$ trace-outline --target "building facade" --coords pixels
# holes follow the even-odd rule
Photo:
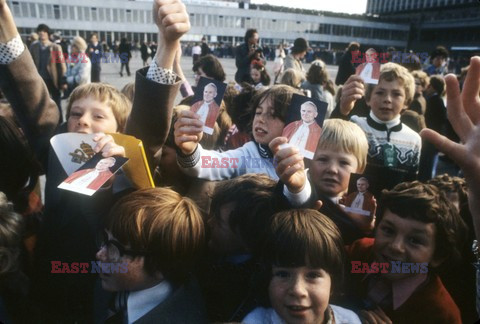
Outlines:
[[[368,0],[367,7],[367,15],[378,17],[381,20],[406,24],[411,26],[407,47],[419,50],[430,50],[439,45],[443,45],[451,50],[462,49],[480,50],[480,1],[476,0]]]
[[[308,14],[296,12],[285,12],[274,8],[263,9],[246,1],[190,0],[184,0],[190,15],[192,30],[181,40],[186,41],[199,41],[203,35],[207,37],[210,43],[222,42],[234,45],[243,42],[244,31],[249,28],[258,28],[262,44],[277,44],[282,41],[292,43],[295,38],[304,37],[314,46],[332,49],[344,49],[346,44],[354,40],[366,45],[381,47],[393,46],[402,49],[407,45],[410,26],[404,23],[394,23],[379,21],[358,15],[347,15],[339,16],[332,13],[320,13]],[[68,38],[78,35],[87,38],[93,32],[97,32],[100,38],[110,43],[125,37],[131,40],[144,41],[156,40],[156,32],[152,24],[151,1],[105,0],[101,1],[91,0],[76,1],[68,0],[8,0],[21,34],[26,37],[41,23],[45,23]]]

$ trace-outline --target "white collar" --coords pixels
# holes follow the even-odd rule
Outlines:
[[[164,280],[153,287],[138,291],[129,292],[127,303],[128,324],[133,323],[146,314],[155,307],[167,299],[170,295],[172,291],[172,285],[168,281]]]
[[[376,122],[380,124],[384,124],[389,129],[399,124],[400,124],[400,115],[389,121],[383,121],[377,118],[374,114],[372,110],[370,110],[370,117]]]

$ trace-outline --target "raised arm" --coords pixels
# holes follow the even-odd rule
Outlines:
[[[155,0],[153,6],[153,17],[158,29],[158,47],[155,59],[149,67],[139,70],[136,75],[136,91],[132,111],[127,125],[126,132],[142,140],[146,149],[147,156],[152,172],[161,156],[161,149],[168,135],[171,122],[174,101],[180,86],[180,79],[172,70],[176,52],[180,45],[180,37],[190,30],[189,18],[184,4],[179,0]]]
[[[469,205],[472,216],[477,238],[480,238],[480,99],[479,95],[480,91],[480,57],[471,57],[470,67],[463,87],[463,91],[460,93],[459,85],[455,75],[450,74],[445,77],[447,89],[447,112],[448,118],[461,141],[460,145],[454,142],[430,129],[425,129],[421,132],[421,136],[432,143],[442,152],[446,154],[451,158],[460,166],[464,173],[469,192]]]
[[[29,142],[37,157],[45,167],[50,138],[53,134],[58,124],[59,118],[59,113],[55,103],[50,97],[46,86],[38,73],[31,56],[29,52],[22,43],[10,10],[7,5],[5,0],[0,0],[0,47],[8,51],[0,51],[0,66],[0,87],[14,110],[16,115],[20,122]]]

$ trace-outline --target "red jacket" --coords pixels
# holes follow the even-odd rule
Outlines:
[[[109,170],[101,172],[99,174],[86,188],[94,190],[97,190],[114,174]],[[83,169],[85,170],[80,170],[75,172],[68,177],[64,182],[68,183],[72,183],[75,180],[89,173],[94,171],[96,169]]]
[[[315,153],[322,130],[320,126],[315,122],[309,126],[309,133],[305,149],[307,151]],[[288,124],[285,128],[283,132],[283,136],[287,137],[289,141],[293,136],[298,129],[302,125],[303,121],[299,120]]]
[[[404,304],[395,310],[389,309],[383,309],[388,317],[396,324],[401,323],[409,324],[413,323],[452,324],[462,323],[459,309],[445,288],[439,277],[435,274],[430,274],[426,284],[422,286],[411,295]],[[346,249],[350,260],[360,261],[369,263],[373,261],[373,249],[374,239],[370,238],[365,238],[356,241]],[[366,298],[367,292],[368,280],[362,280],[365,274],[351,274],[352,286],[349,290],[352,295],[358,294],[357,297],[362,298]]]
[[[373,194],[368,191],[367,190],[364,194],[364,199],[362,207],[362,210],[373,212],[375,208],[375,205],[374,198]],[[355,191],[346,196],[344,202],[345,206],[350,207],[355,199],[359,191]]]
[[[216,102],[212,101],[209,105],[208,108],[209,106],[208,114],[205,122],[205,126],[210,128],[214,128],[215,122],[217,118],[220,108]],[[192,105],[191,110],[195,113],[197,113],[200,109],[204,102],[203,100],[199,101],[198,101]]]

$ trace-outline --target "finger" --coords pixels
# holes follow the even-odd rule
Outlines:
[[[177,120],[174,127],[178,129],[182,127],[189,126],[194,127],[203,128],[203,124],[204,125],[202,121],[198,119],[188,118],[184,117]]]
[[[282,149],[279,149],[275,155],[275,157],[279,162],[292,156],[295,155],[299,154],[299,149],[293,146],[290,146]]]
[[[277,165],[276,169],[278,173],[283,173],[289,168],[294,166],[298,164],[299,168],[303,168],[303,156],[299,155],[300,154],[295,154],[285,159],[280,161]]]
[[[464,166],[465,158],[467,153],[463,145],[454,142],[432,130],[428,129],[424,129],[420,132],[421,137],[433,144],[437,149],[447,155],[453,160],[461,167]]]
[[[464,141],[473,127],[473,125],[470,119],[463,109],[463,106],[458,82],[455,75],[447,75],[445,78],[446,85],[447,101],[447,112],[448,118],[458,136]]]
[[[323,204],[324,203],[320,200],[317,200],[314,204],[313,208],[316,210],[318,210],[322,208]]]
[[[200,119],[200,115],[197,114],[190,110],[183,110],[179,112],[178,116],[179,118],[184,117],[194,119]]]
[[[275,154],[278,150],[278,146],[280,145],[288,142],[288,139],[285,137],[276,137],[269,143],[269,147],[273,154]]]
[[[185,23],[177,23],[166,27],[165,29],[167,33],[171,34],[173,33],[179,35],[179,34],[183,34],[189,31],[191,26],[189,22]]]
[[[176,143],[179,144],[183,143],[192,142],[198,142],[198,139],[199,137],[195,135],[181,135],[183,136],[179,136],[176,140]],[[178,143],[177,142],[178,139]]]
[[[186,12],[174,12],[165,16],[162,20],[162,24],[166,27],[171,26],[176,24],[180,24],[189,22],[189,18]]]
[[[125,150],[123,146],[115,145],[103,151],[102,155],[103,157],[120,156],[125,157],[126,155]]]
[[[283,173],[280,174],[282,175],[281,177],[284,182],[287,183],[290,178],[296,173],[300,171],[302,171],[302,166],[298,164],[294,164],[296,165],[291,166],[286,169],[285,169]]]
[[[377,323],[374,316],[371,312],[362,310],[361,312],[360,310],[360,316],[362,320],[362,323],[372,324],[376,324]]]
[[[115,143],[114,142],[113,137],[110,135],[103,135],[105,136],[101,137],[97,140],[97,144],[94,148],[94,151],[98,153],[98,152],[103,151],[104,146],[108,143],[111,142]]]
[[[199,135],[199,133],[203,132],[203,127],[189,126],[183,126],[174,131],[174,134],[178,134],[179,135],[183,134],[192,135]]]
[[[375,308],[373,311],[379,318],[383,323],[387,324],[391,324],[393,322],[390,319],[380,307]]]
[[[470,66],[464,83],[462,97],[463,102],[463,106],[466,112],[471,119],[474,124],[478,124],[480,121],[480,100],[479,96],[480,88],[480,57],[472,57],[470,61]]]

